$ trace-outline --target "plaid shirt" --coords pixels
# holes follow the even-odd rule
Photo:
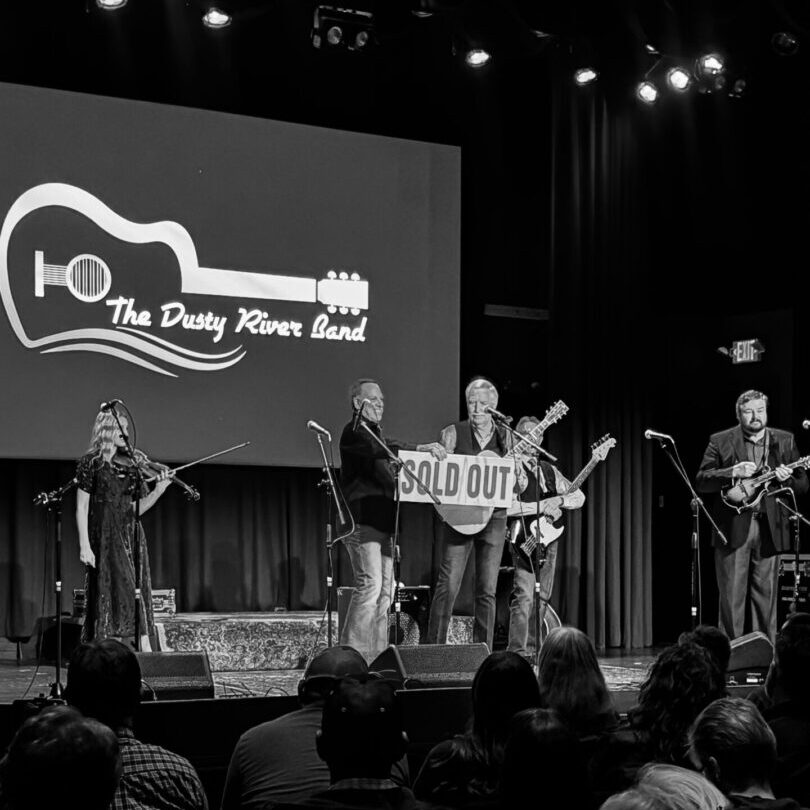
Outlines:
[[[120,728],[117,733],[122,758],[123,772],[111,806],[113,810],[207,810],[207,800],[198,775],[187,759],[158,746],[146,744],[137,740],[130,729]]]

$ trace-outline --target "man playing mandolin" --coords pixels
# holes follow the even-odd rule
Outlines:
[[[535,581],[539,585],[537,594],[539,621],[541,628],[553,587],[558,542],[551,542],[547,547],[539,543],[538,554],[527,556],[521,549],[524,539],[536,530],[537,505],[540,513],[553,522],[559,520],[563,510],[580,509],[586,499],[580,488],[569,492],[570,482],[551,464],[537,458],[537,453],[530,445],[520,459],[528,475],[528,484],[519,497],[519,504],[527,508],[523,516],[510,519],[510,539],[514,567],[513,582],[509,605],[510,615],[508,649],[527,658],[530,637],[536,650],[533,607],[534,603]],[[534,416],[524,416],[517,424],[516,431],[527,436],[541,421]]]
[[[774,640],[776,629],[777,582],[777,554],[791,550],[791,539],[788,515],[767,492],[767,488],[789,487],[797,494],[808,490],[808,480],[803,466],[797,464],[799,453],[792,433],[768,427],[768,397],[758,390],[747,390],[739,396],[736,403],[738,426],[711,435],[696,479],[697,491],[720,493],[712,512],[728,544],[714,532],[715,566],[720,600],[719,625],[732,640],[750,631],[761,631]]]

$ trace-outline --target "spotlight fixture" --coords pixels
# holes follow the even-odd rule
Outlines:
[[[489,52],[481,48],[472,48],[465,53],[465,63],[470,67],[475,69],[483,67],[489,63],[492,57]]]
[[[659,94],[658,88],[651,82],[646,80],[638,83],[636,90],[636,94],[639,99],[646,104],[650,105],[655,103]]]
[[[656,47],[649,43],[644,46],[646,52],[651,55],[659,55],[660,51]]]
[[[203,23],[207,28],[218,29],[224,28],[230,25],[232,21],[231,15],[215,7],[210,7],[203,16]]]
[[[771,44],[774,51],[780,56],[793,56],[799,51],[799,41],[794,35],[788,32],[782,31],[774,34],[771,39]]]
[[[708,53],[699,57],[696,63],[696,72],[699,77],[707,77],[716,75],[724,71],[725,65],[723,58],[718,53]]]
[[[357,52],[367,50],[374,40],[373,16],[370,12],[320,5],[315,9],[311,34],[312,43],[315,48],[334,51],[345,50]]]
[[[598,73],[593,67],[584,67],[576,70],[574,74],[574,80],[577,85],[582,86],[595,82],[598,77]]]
[[[96,0],[96,5],[100,8],[104,10],[116,10],[121,8],[127,4],[127,0]]]
[[[672,89],[678,92],[683,92],[687,90],[691,83],[692,78],[689,72],[683,68],[678,66],[668,69],[666,76],[667,82]]]
[[[745,79],[739,78],[733,84],[729,92],[729,97],[734,98],[741,98],[745,94],[747,83]]]

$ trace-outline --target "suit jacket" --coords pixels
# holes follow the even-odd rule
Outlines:
[[[720,490],[732,484],[732,469],[737,462],[748,461],[743,432],[740,426],[712,434],[696,477],[696,489],[703,493],[718,493],[712,505],[712,514],[728,541],[728,548],[735,549],[741,547],[746,541],[753,513],[749,509],[738,515],[723,503],[719,495]],[[774,544],[778,552],[790,551],[791,546],[790,526],[787,519],[788,515],[772,498],[766,497],[761,501]],[[767,428],[770,434],[769,456],[766,462],[769,467],[774,467],[797,460],[800,456],[792,433],[772,428]],[[808,490],[808,479],[804,468],[796,468],[786,484],[799,494]],[[723,545],[713,531],[713,542],[718,548]]]

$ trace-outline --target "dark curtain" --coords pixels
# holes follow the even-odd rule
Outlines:
[[[550,388],[572,408],[567,418],[549,432],[549,448],[559,456],[561,468],[573,477],[590,457],[590,444],[609,431],[619,444],[595,470],[585,488],[587,500],[582,510],[571,514],[558,559],[557,584],[562,620],[582,628],[599,647],[640,647],[652,644],[651,577],[651,446],[642,436],[648,419],[650,361],[655,351],[655,332],[647,298],[651,269],[647,260],[643,160],[640,150],[639,120],[632,110],[613,110],[602,95],[578,94],[567,76],[553,81],[550,204]]]
[[[189,503],[180,489],[173,486],[142,520],[150,551],[153,588],[175,588],[178,611],[222,611],[323,610],[326,596],[325,497],[318,483],[322,476],[321,470],[248,467],[204,467],[191,469],[183,479],[198,487],[202,495],[200,503]],[[0,629],[8,638],[26,638],[32,634],[38,617],[54,614],[53,576],[54,530],[46,512],[32,502],[36,493],[58,487],[73,477],[74,465],[67,463],[5,460],[0,463]],[[433,509],[408,503],[402,507],[402,581],[409,585],[430,584],[433,535]],[[83,586],[83,570],[78,557],[78,539],[74,520],[75,495],[65,497],[63,521],[63,610],[71,611],[73,588]],[[351,585],[351,571],[344,551],[338,545],[334,550],[336,586]]]

